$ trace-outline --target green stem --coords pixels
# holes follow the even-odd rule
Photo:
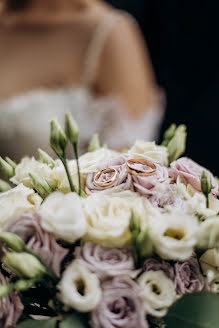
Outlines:
[[[78,143],[73,143],[73,147],[76,160],[77,166],[78,177],[79,189],[79,194],[81,197],[81,189],[82,191],[81,184],[81,180],[80,171],[79,162],[78,157],[79,159],[78,152]]]
[[[64,166],[68,179],[70,186],[71,191],[74,192],[75,192],[75,188],[73,183],[72,180],[69,169],[67,163],[66,157],[62,158],[60,157],[61,160]]]
[[[209,195],[207,195],[206,198],[206,207],[209,208]]]

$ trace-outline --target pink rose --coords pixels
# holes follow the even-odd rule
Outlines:
[[[198,260],[195,258],[191,258],[183,262],[177,262],[174,267],[175,271],[175,275],[176,290],[178,295],[183,295],[197,292],[209,289],[205,278],[202,274],[200,269]]]
[[[8,297],[0,298],[0,327],[3,328],[8,328],[15,327],[17,322],[23,311],[23,306],[17,292],[12,291]],[[9,283],[10,281],[5,277],[3,275],[0,270],[0,285],[4,285]]]
[[[133,184],[136,191],[145,196],[150,196],[155,194],[154,188],[157,184],[167,182],[169,177],[168,169],[165,167],[158,164],[156,164],[156,171],[154,175],[148,176],[142,176],[138,175],[134,176],[133,174]]]
[[[88,242],[82,246],[76,247],[75,252],[75,258],[83,260],[86,265],[90,271],[95,273],[98,277],[98,278],[102,280],[109,277],[115,277],[113,276],[123,275],[131,273],[134,269],[134,263],[133,258],[131,252],[128,248],[112,248],[104,247],[100,245],[94,243]]]
[[[148,324],[146,320],[146,316],[144,306],[142,301],[140,297],[141,291],[136,283],[130,277],[124,276],[118,276],[111,280],[105,281],[102,285],[102,299],[101,301],[91,314],[91,326],[94,328],[148,328]]]
[[[192,160],[188,158],[184,157],[182,157],[176,161],[172,162],[170,166],[169,175],[176,180],[178,176],[182,176],[186,181],[189,184],[195,189],[200,192],[201,192],[201,178],[203,171],[205,171],[209,177],[211,181],[212,187],[212,193],[215,195],[219,195],[218,189],[219,189],[218,183],[210,171],[209,171]]]
[[[132,181],[131,176],[128,172],[126,168],[126,156],[120,156],[120,157],[113,159],[107,161],[102,164],[101,171],[88,174],[86,181],[86,185],[85,190],[88,195],[94,192],[98,192],[116,187],[120,188],[122,190],[129,190],[131,186]]]

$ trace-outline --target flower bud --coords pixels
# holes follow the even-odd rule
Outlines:
[[[6,182],[1,179],[0,180],[0,193],[3,192],[5,192],[11,189],[12,189],[10,185]]]
[[[99,139],[99,135],[98,134],[94,134],[91,139],[88,147],[88,152],[92,152],[100,148],[101,148]]]
[[[25,247],[25,243],[24,243],[23,239],[22,239],[17,235],[13,233],[9,232],[1,232],[0,235],[0,241],[1,241],[9,248],[13,250],[13,251],[20,252],[24,251]]]
[[[22,253],[8,252],[2,258],[2,262],[14,273],[19,276],[27,278],[38,278],[44,275],[47,271],[46,269],[36,257],[30,254],[26,253]]]
[[[51,120],[50,125],[51,129],[50,130],[50,145],[51,147],[57,155],[58,157],[65,158],[65,151],[67,144],[67,138],[64,132],[60,126],[57,120]]]
[[[10,294],[11,290],[12,290],[11,285],[0,285],[0,299],[4,297],[6,297]]]
[[[174,136],[176,129],[176,124],[171,124],[169,128],[165,131],[164,135],[164,139],[162,145],[164,146],[168,146],[168,145],[170,141]]]
[[[48,165],[51,169],[52,168],[55,166],[55,162],[54,161],[46,152],[39,148],[38,151],[39,156],[40,160],[40,162],[41,162]]]
[[[169,163],[171,163],[176,160],[185,152],[186,144],[186,139],[187,135],[186,131],[186,127],[185,125],[181,125],[177,127],[172,138],[169,142],[167,146],[168,152]]]
[[[67,136],[67,137],[72,144],[74,144],[78,143],[79,135],[79,128],[76,121],[74,119],[70,112],[67,112],[65,115],[65,132]]]
[[[42,198],[45,198],[55,190],[55,186],[53,185],[45,179],[38,176],[32,173],[33,174],[29,174],[33,187]]]
[[[212,189],[212,185],[209,177],[205,171],[203,171],[201,178],[201,188],[203,193],[207,198]]]
[[[147,231],[141,231],[139,235],[138,235],[136,239],[136,243],[139,253],[141,257],[149,257],[153,255],[153,241],[151,236],[149,230],[145,230]]]
[[[11,160],[9,157],[5,157],[6,162],[15,169],[17,165],[15,161]]]
[[[19,280],[15,283],[14,284],[13,289],[17,291],[23,291],[27,290],[32,286],[33,282],[32,280],[25,280],[21,279],[23,280]]]
[[[3,174],[8,180],[14,176],[15,172],[14,167],[13,167],[5,160],[1,157],[0,158],[0,168]]]

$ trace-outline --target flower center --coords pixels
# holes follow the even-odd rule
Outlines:
[[[86,295],[85,294],[85,285],[83,280],[82,279],[78,279],[75,283],[77,288],[78,293],[82,296]]]
[[[185,235],[183,231],[181,231],[171,228],[170,228],[166,230],[164,234],[164,236],[166,236],[177,240],[181,240],[183,239]]]
[[[160,295],[161,294],[161,290],[160,289],[157,285],[153,284],[152,283],[151,290],[152,288],[152,292],[157,293],[155,294]]]

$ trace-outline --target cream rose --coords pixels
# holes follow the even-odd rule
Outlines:
[[[88,226],[87,233],[84,238],[86,241],[90,241],[102,244],[103,246],[110,247],[122,247],[128,243],[129,243],[130,239],[129,223],[132,209],[139,216],[143,228],[147,228],[147,220],[148,216],[147,211],[147,204],[144,198],[131,191],[126,191],[118,194],[94,193],[84,200],[84,208]]]
[[[63,274],[62,278],[58,285],[59,293],[58,297],[64,304],[71,307],[76,310],[80,312],[89,312],[93,310],[98,304],[101,298],[101,292],[99,280],[96,275],[90,272],[87,268],[85,264],[81,260],[77,259],[72,262],[67,268]]]
[[[156,145],[155,142],[148,142],[141,140],[137,140],[134,145],[129,151],[129,155],[133,158],[143,158],[154,161],[155,162],[162,165],[167,165],[168,163],[168,155],[166,147]]]
[[[214,217],[210,218],[201,223],[198,231],[197,238],[198,239],[197,246],[202,249],[219,248],[219,217]]]
[[[26,187],[22,184],[19,184],[18,186],[6,192],[0,194],[0,230],[4,228],[5,225],[15,218],[26,212],[34,211],[38,209],[42,201],[42,199],[39,195],[34,192],[34,190]]]
[[[141,291],[141,296],[144,302],[146,313],[150,314],[156,317],[163,317],[167,313],[168,307],[170,307],[176,299],[175,285],[172,280],[167,277],[163,271],[147,271],[140,276],[137,281],[140,287]]]
[[[219,249],[215,249],[210,249],[205,252],[201,257],[200,260],[200,264],[203,272],[207,277],[209,283],[212,283],[216,281],[219,282]]]
[[[38,212],[42,220],[41,221],[42,227],[47,231],[51,233],[58,239],[73,243],[80,238],[83,237],[86,232],[87,228],[87,224],[85,218],[82,206],[82,199],[75,193],[69,193],[65,195],[60,192],[55,192],[48,196],[41,206]]]
[[[187,214],[177,209],[169,213],[159,215],[155,217],[151,220],[151,230],[154,242],[155,249],[156,253],[164,259],[175,260],[183,260],[187,259],[192,255],[194,248],[196,244],[196,236],[198,228],[198,221],[196,217]]]
[[[31,173],[33,173],[38,176],[49,180],[51,179],[52,169],[46,164],[44,164],[38,161],[33,157],[29,158],[30,157],[26,157],[21,160],[21,162],[16,166],[15,171],[15,176],[10,181],[17,185],[21,183],[23,183],[26,187],[33,188],[32,184],[31,179],[29,175]]]

